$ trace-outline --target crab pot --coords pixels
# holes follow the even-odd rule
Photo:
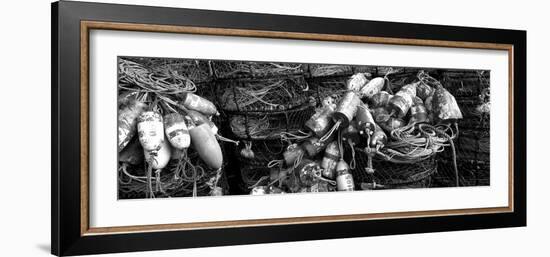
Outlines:
[[[308,65],[309,69],[308,70],[309,76],[315,78],[331,77],[338,76],[348,76],[353,74],[353,67],[348,65],[326,64],[312,64]]]
[[[309,104],[307,104],[297,108],[289,110],[265,113],[266,112],[236,112],[234,113],[228,112],[229,127],[234,137],[247,140],[266,140],[279,139],[282,132],[287,132],[292,134],[296,134],[303,129],[305,123],[314,113],[315,107]]]
[[[367,153],[362,148],[355,148],[355,155],[356,165],[355,169],[351,170],[356,187],[361,188],[361,183],[372,183],[374,182],[379,185],[383,185],[385,189],[396,188],[407,188],[429,180],[432,175],[437,172],[437,163],[435,154],[427,159],[405,164],[380,159],[378,156],[374,156],[372,162],[374,173],[370,174],[365,171],[368,166],[368,160]],[[344,160],[351,161],[352,157],[350,153],[351,151],[348,146],[344,151]]]
[[[156,198],[171,197],[188,197],[192,196],[193,186],[193,182],[181,180],[174,182],[174,170],[179,161],[174,159],[170,161],[166,167],[162,170],[160,179],[164,186],[165,194],[161,194],[160,192],[155,193]],[[187,155],[191,163],[199,169],[204,170],[204,175],[197,180],[197,196],[208,196],[212,195],[212,190],[208,184],[211,179],[216,176],[218,171],[214,169],[210,169],[199,156],[193,148],[190,148]],[[118,199],[132,199],[145,198],[146,186],[142,183],[133,179],[130,183],[118,183]],[[229,193],[229,185],[227,179],[225,167],[226,163],[223,164],[221,176],[218,181],[217,186],[214,190],[221,190],[224,195]],[[131,174],[138,176],[143,176],[145,173],[143,165],[130,165],[127,171]],[[155,188],[156,180],[152,179],[154,189]],[[223,150],[225,145],[221,145]],[[123,177],[126,175],[118,175]]]
[[[226,61],[221,60],[217,61],[212,61],[212,67],[216,78],[221,79],[257,78],[276,77],[303,74],[305,66],[299,63],[287,63],[265,62],[234,61]]]
[[[265,78],[244,78],[231,80],[216,81],[216,98],[222,110],[233,112],[264,112],[268,113],[295,109],[309,102],[310,90],[303,75],[294,75],[292,76]]]

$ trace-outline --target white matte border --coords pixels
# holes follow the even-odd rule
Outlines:
[[[91,30],[90,35],[90,108],[90,227],[103,227],[255,219],[375,213],[493,207],[506,207],[508,203],[508,52],[501,50],[487,50],[352,43],[275,39],[139,32],[96,30]],[[465,69],[491,69],[491,156],[490,186],[482,187],[443,188],[295,194],[256,196],[238,196],[129,200],[117,200],[117,154],[116,150],[117,104],[117,56],[134,56],[296,62],[450,68]]]

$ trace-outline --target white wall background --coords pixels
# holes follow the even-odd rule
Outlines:
[[[475,1],[465,0],[446,3],[439,1],[353,1],[349,0],[329,1],[303,1],[289,0],[255,1],[233,0],[229,1],[199,0],[184,1],[104,0],[110,2],[165,5],[193,8],[346,18],[519,29],[528,31],[528,140],[528,228],[519,228],[346,239],[224,247],[121,254],[117,256],[241,256],[339,256],[357,253],[362,255],[459,256],[531,255],[548,256],[548,232],[550,228],[550,172],[548,166],[549,141],[547,137],[548,109],[545,104],[549,101],[550,91],[548,84],[550,34],[546,25],[549,21],[545,1]],[[0,256],[45,256],[49,254],[50,228],[50,0],[25,0],[4,4],[0,13],[0,20],[2,36],[0,40],[0,104],[3,109],[0,126],[0,161],[3,181],[0,187],[0,239]]]

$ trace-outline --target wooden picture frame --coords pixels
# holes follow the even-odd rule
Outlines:
[[[54,255],[70,255],[214,246],[353,237],[522,226],[526,224],[526,32],[522,31],[384,22],[214,11],[60,1],[52,4],[52,249]],[[150,225],[95,228],[89,226],[89,102],[89,30],[111,30],[233,36],[242,37],[272,38],[442,47],[507,50],[509,54],[509,108],[508,112],[509,130],[509,205],[505,207],[367,214],[228,221],[217,221],[159,225]]]

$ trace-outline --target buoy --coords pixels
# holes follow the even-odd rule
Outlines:
[[[164,123],[165,133],[168,140],[173,147],[179,150],[187,149],[190,145],[191,140],[184,116],[178,113],[171,113],[164,116]]]
[[[400,118],[390,117],[389,118],[386,122],[384,122],[380,123],[380,127],[382,127],[386,132],[390,133],[394,130],[402,127],[406,125],[404,120]]]
[[[347,163],[343,160],[340,160],[337,164],[336,169],[336,173],[337,173],[336,177],[337,189],[339,191],[353,191],[354,189],[354,183],[352,175],[349,171],[349,167]]]
[[[433,97],[431,105],[432,105],[433,113],[434,117],[437,121],[444,122],[456,122],[456,120],[463,118],[461,111],[457,103],[455,98],[445,89],[440,85],[435,91]]]
[[[208,124],[210,127],[214,135],[218,133],[218,128],[208,117],[197,111],[191,110],[189,110],[188,109],[187,114],[196,125]]]
[[[357,121],[353,120],[347,128],[343,129],[342,134],[342,139],[352,144],[353,145],[357,145],[360,143],[361,139],[358,128]]]
[[[385,79],[381,77],[376,77],[378,78],[374,78],[371,80],[360,89],[360,93],[359,94],[361,98],[365,98],[369,99],[373,97],[376,94],[381,91],[385,84]]]
[[[377,147],[382,147],[386,144],[387,140],[387,137],[385,133],[381,127],[375,124],[375,129],[370,142],[369,141],[370,147],[376,148]]]
[[[301,146],[305,151],[307,155],[307,156],[312,158],[314,157],[319,153],[324,150],[327,144],[325,142],[321,142],[318,137],[310,137],[303,142]]]
[[[427,110],[421,98],[417,97],[415,97],[414,103],[410,110],[411,116],[409,120],[409,124],[416,123],[422,123],[427,122],[428,116]]]
[[[317,177],[315,175],[318,171],[319,173],[321,168],[320,168],[319,164],[309,159],[303,159],[300,163],[295,170],[296,174],[296,175],[299,179],[302,186],[310,186],[314,184],[318,181]]]
[[[286,165],[286,166],[291,167],[295,166],[294,165],[296,160],[300,161],[303,156],[304,156],[305,152],[305,151],[302,147],[295,143],[290,145],[289,145],[283,154],[284,161]]]
[[[192,127],[189,131],[193,148],[196,150],[200,157],[206,164],[209,168],[216,170],[222,168],[223,157],[221,149],[219,144],[207,123],[196,126]]]
[[[346,92],[338,104],[336,110],[333,115],[334,122],[339,122],[341,128],[347,128],[355,116],[357,112],[358,107],[361,101],[355,92]]]
[[[366,77],[364,73],[357,73],[353,75],[352,75],[348,81],[347,80],[346,89],[349,90],[354,91],[358,91],[362,89],[364,85],[368,82],[368,78]]]
[[[394,96],[385,91],[381,91],[376,94],[369,99],[369,107],[372,108],[384,107],[387,106],[390,100],[390,99]]]
[[[212,102],[197,95],[189,92],[185,94],[183,98],[182,105],[189,109],[197,111],[203,114],[208,116],[215,115],[219,115],[219,114],[216,107],[215,106]]]
[[[251,189],[250,195],[263,195],[268,194],[268,190],[267,186],[257,186]]]
[[[412,107],[414,98],[416,95],[416,83],[414,83],[403,86],[400,91],[395,94],[389,101],[389,105],[393,113],[398,117],[396,118],[401,118],[405,116],[408,112],[411,107]]]
[[[324,98],[322,107],[317,108],[315,114],[310,117],[305,124],[306,129],[314,133],[317,137],[321,137],[327,133],[333,125],[332,115],[335,110],[335,105],[331,97],[327,97],[331,99]]]
[[[212,188],[210,192],[210,196],[223,196],[223,189],[220,187],[216,186]]]
[[[147,105],[139,101],[132,99],[125,99],[120,105],[118,113],[118,152],[122,151],[134,136],[137,130],[136,125],[138,122],[138,118],[142,112],[146,109]]]
[[[145,151],[155,151],[159,149],[161,144],[164,140],[164,128],[162,116],[158,113],[153,111],[146,111],[141,114],[138,118],[138,123],[137,125],[140,143]]]
[[[170,145],[167,141],[169,140],[163,140],[158,151],[154,152],[150,151],[144,151],[144,155],[146,160],[150,163],[151,167],[156,170],[165,168],[170,160],[171,158],[171,150],[172,150]]]
[[[323,167],[322,176],[323,176],[329,179],[334,179],[336,176],[335,172],[336,168],[336,166],[340,157],[340,153],[339,149],[338,144],[335,140],[327,145],[321,164],[322,169]]]
[[[419,82],[418,84],[417,82],[416,92],[416,96],[420,98],[423,101],[425,101],[427,97],[428,97],[433,94],[434,90],[435,89],[425,83],[421,82]]]
[[[360,104],[358,109],[357,112],[355,120],[357,121],[357,128],[359,132],[359,134],[365,137],[373,133],[375,125],[375,122],[373,117],[370,111],[366,105],[364,104]]]

